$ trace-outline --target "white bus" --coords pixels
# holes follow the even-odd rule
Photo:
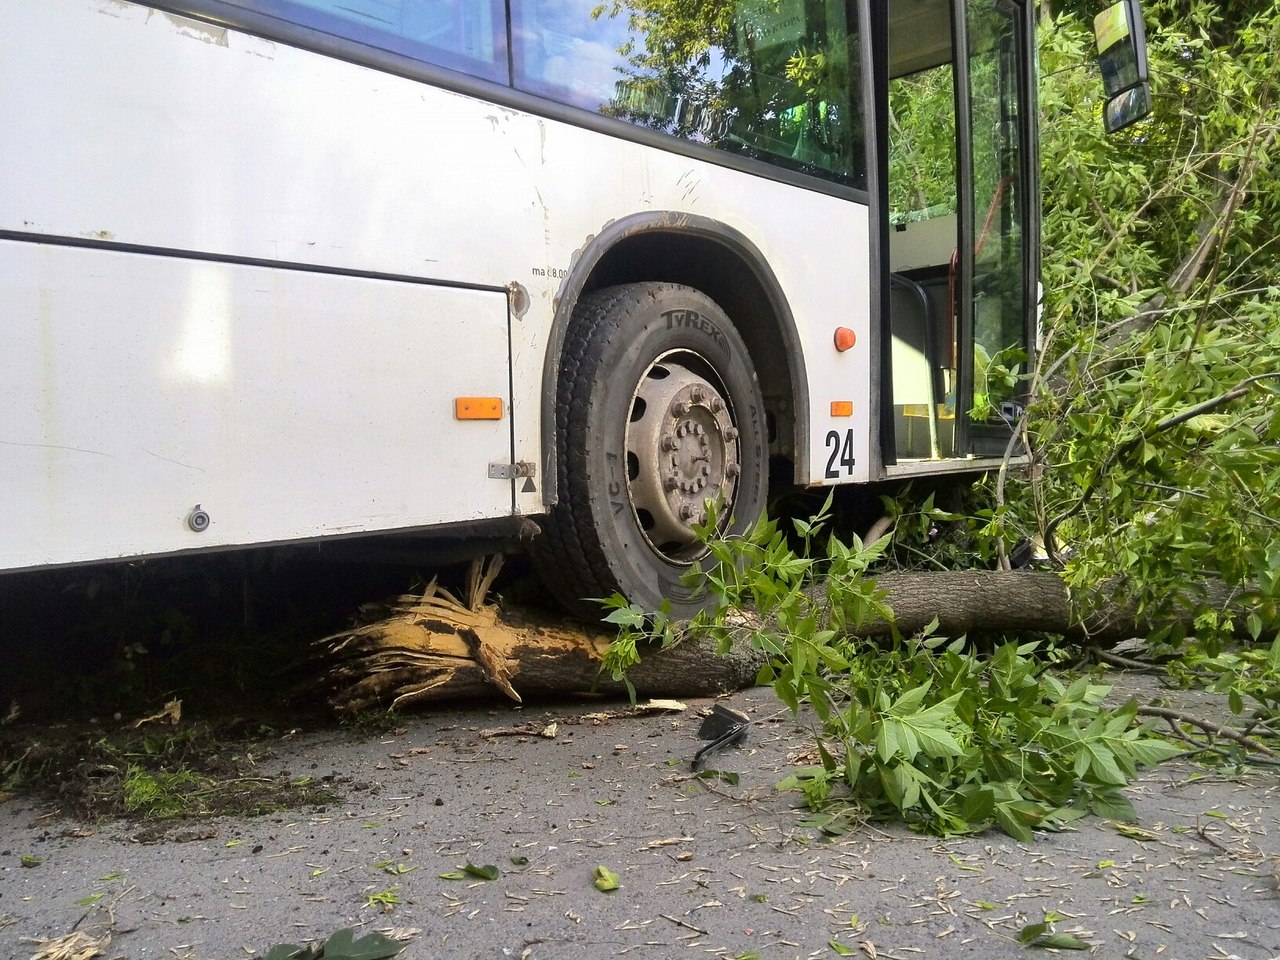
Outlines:
[[[536,559],[548,584],[569,604],[619,591],[645,605],[691,609],[681,576],[700,553],[692,528],[716,497],[738,531],[762,512],[768,483],[832,485],[986,468],[1004,457],[1019,410],[1016,374],[1033,350],[1038,246],[1032,1],[1022,0],[240,0],[0,0],[0,571],[394,531],[508,533],[537,519]]]

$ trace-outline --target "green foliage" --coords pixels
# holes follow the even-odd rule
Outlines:
[[[891,80],[889,87],[889,125],[891,130],[889,164],[889,206],[893,223],[956,212],[954,83],[951,65],[945,64],[935,68]]]
[[[1268,378],[1280,370],[1280,259],[1275,256],[1274,226],[1280,213],[1280,164],[1275,163],[1280,106],[1274,63],[1280,51],[1280,9],[1275,4],[1156,0],[1145,3],[1155,106],[1153,116],[1114,138],[1102,134],[1102,90],[1093,61],[1089,5],[1073,3],[1041,29],[1044,315],[1047,340],[1029,425],[1041,465],[1029,482],[1011,486],[1010,500],[1026,533],[1040,532],[1073,548],[1067,574],[1076,596],[1133,599],[1141,610],[1159,613],[1175,605],[1199,609],[1193,632],[1207,640],[1222,632],[1226,620],[1194,591],[1207,574],[1244,588],[1243,602],[1259,632],[1276,629],[1280,596],[1280,380]],[[1177,630],[1164,639],[1179,642],[1186,631]]]
[[[1280,718],[1280,636],[1269,645],[1225,650],[1202,643],[1192,643],[1168,666],[1169,678],[1185,687],[1198,687],[1227,696],[1229,708],[1234,715],[1241,715],[1247,710],[1262,729],[1255,731],[1260,735],[1270,733],[1269,727]]]
[[[880,647],[853,639],[866,621],[893,617],[867,569],[884,554],[887,538],[870,545],[826,535],[831,498],[816,517],[792,521],[801,549],[794,550],[775,522],[761,522],[743,537],[706,543],[716,566],[692,576],[707,589],[713,606],[689,627],[715,637],[722,652],[735,642],[753,644],[771,656],[762,678],[794,712],[806,704],[818,718],[817,764],[796,771],[779,786],[800,791],[810,807],[822,815],[808,822],[832,834],[851,824],[851,807],[874,819],[898,819],[937,835],[972,834],[995,826],[1019,840],[1031,841],[1033,828],[1055,829],[1090,812],[1122,820],[1134,814],[1122,791],[1140,766],[1153,765],[1179,752],[1137,723],[1135,702],[1113,710],[1102,705],[1110,689],[1082,677],[1067,685],[1047,671],[1055,656],[1034,643],[1004,643],[988,660],[967,648],[963,638],[896,637]],[[641,620],[624,626],[624,642],[633,653],[645,626]],[[734,612],[750,605],[765,624],[744,628]]]
[[[984,480],[970,486],[923,493],[909,485],[894,496],[881,495],[879,500],[886,517],[893,522],[884,558],[894,566],[906,569],[970,569],[976,566],[989,567],[998,555],[1000,543],[1007,535],[1002,521],[1007,511],[990,508],[990,485]],[[936,503],[940,497],[955,509],[945,509]]]
[[[1031,841],[1033,827],[1056,828],[1089,812],[1115,818],[1132,818],[1132,808],[1121,792],[1140,766],[1154,764],[1177,753],[1176,748],[1149,736],[1135,721],[1136,703],[1111,711],[1101,705],[1109,689],[1081,678],[1067,686],[1047,671],[1034,644],[1005,643],[988,662],[964,649],[963,640],[912,639],[851,657],[849,675],[840,678],[823,719],[826,741],[820,747],[823,764],[796,773],[782,785],[800,789],[812,807],[823,807],[844,796],[858,803],[875,819],[902,819],[927,831],[945,835],[975,833],[994,825],[1019,840]]]
[[[354,928],[345,928],[334,933],[324,943],[305,946],[282,944],[274,946],[264,955],[263,960],[388,960],[399,955],[404,945],[379,933],[370,933],[356,940]]]
[[[181,768],[172,771],[156,770],[147,770],[135,765],[130,765],[122,784],[124,807],[128,812],[151,818],[162,819],[180,817],[187,813],[208,785],[206,781],[192,770]]]

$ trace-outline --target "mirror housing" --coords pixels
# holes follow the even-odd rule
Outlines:
[[[1099,64],[1108,101],[1104,111],[1104,123],[1108,133],[1113,133],[1150,114],[1151,106],[1146,36],[1139,0],[1119,0],[1097,15],[1094,20],[1094,30],[1098,51]]]

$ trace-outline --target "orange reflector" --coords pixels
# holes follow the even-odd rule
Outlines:
[[[835,329],[834,338],[834,343],[835,347],[838,352],[844,352],[852,348],[856,342],[856,337],[855,333],[851,328],[843,327],[839,327]]]
[[[853,401],[832,401],[830,407],[831,416],[836,417],[849,417],[853,415]]]
[[[502,399],[495,397],[460,397],[455,399],[455,418],[459,420],[497,420],[502,418]]]

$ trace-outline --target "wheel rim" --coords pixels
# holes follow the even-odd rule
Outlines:
[[[721,523],[728,523],[741,470],[737,429],[732,419],[732,410],[721,386],[698,371],[712,368],[697,354],[679,352],[661,356],[646,370],[633,395],[625,438],[629,497],[636,522],[653,551],[671,563],[689,564],[706,553],[692,526],[706,522],[706,500],[722,502]]]

